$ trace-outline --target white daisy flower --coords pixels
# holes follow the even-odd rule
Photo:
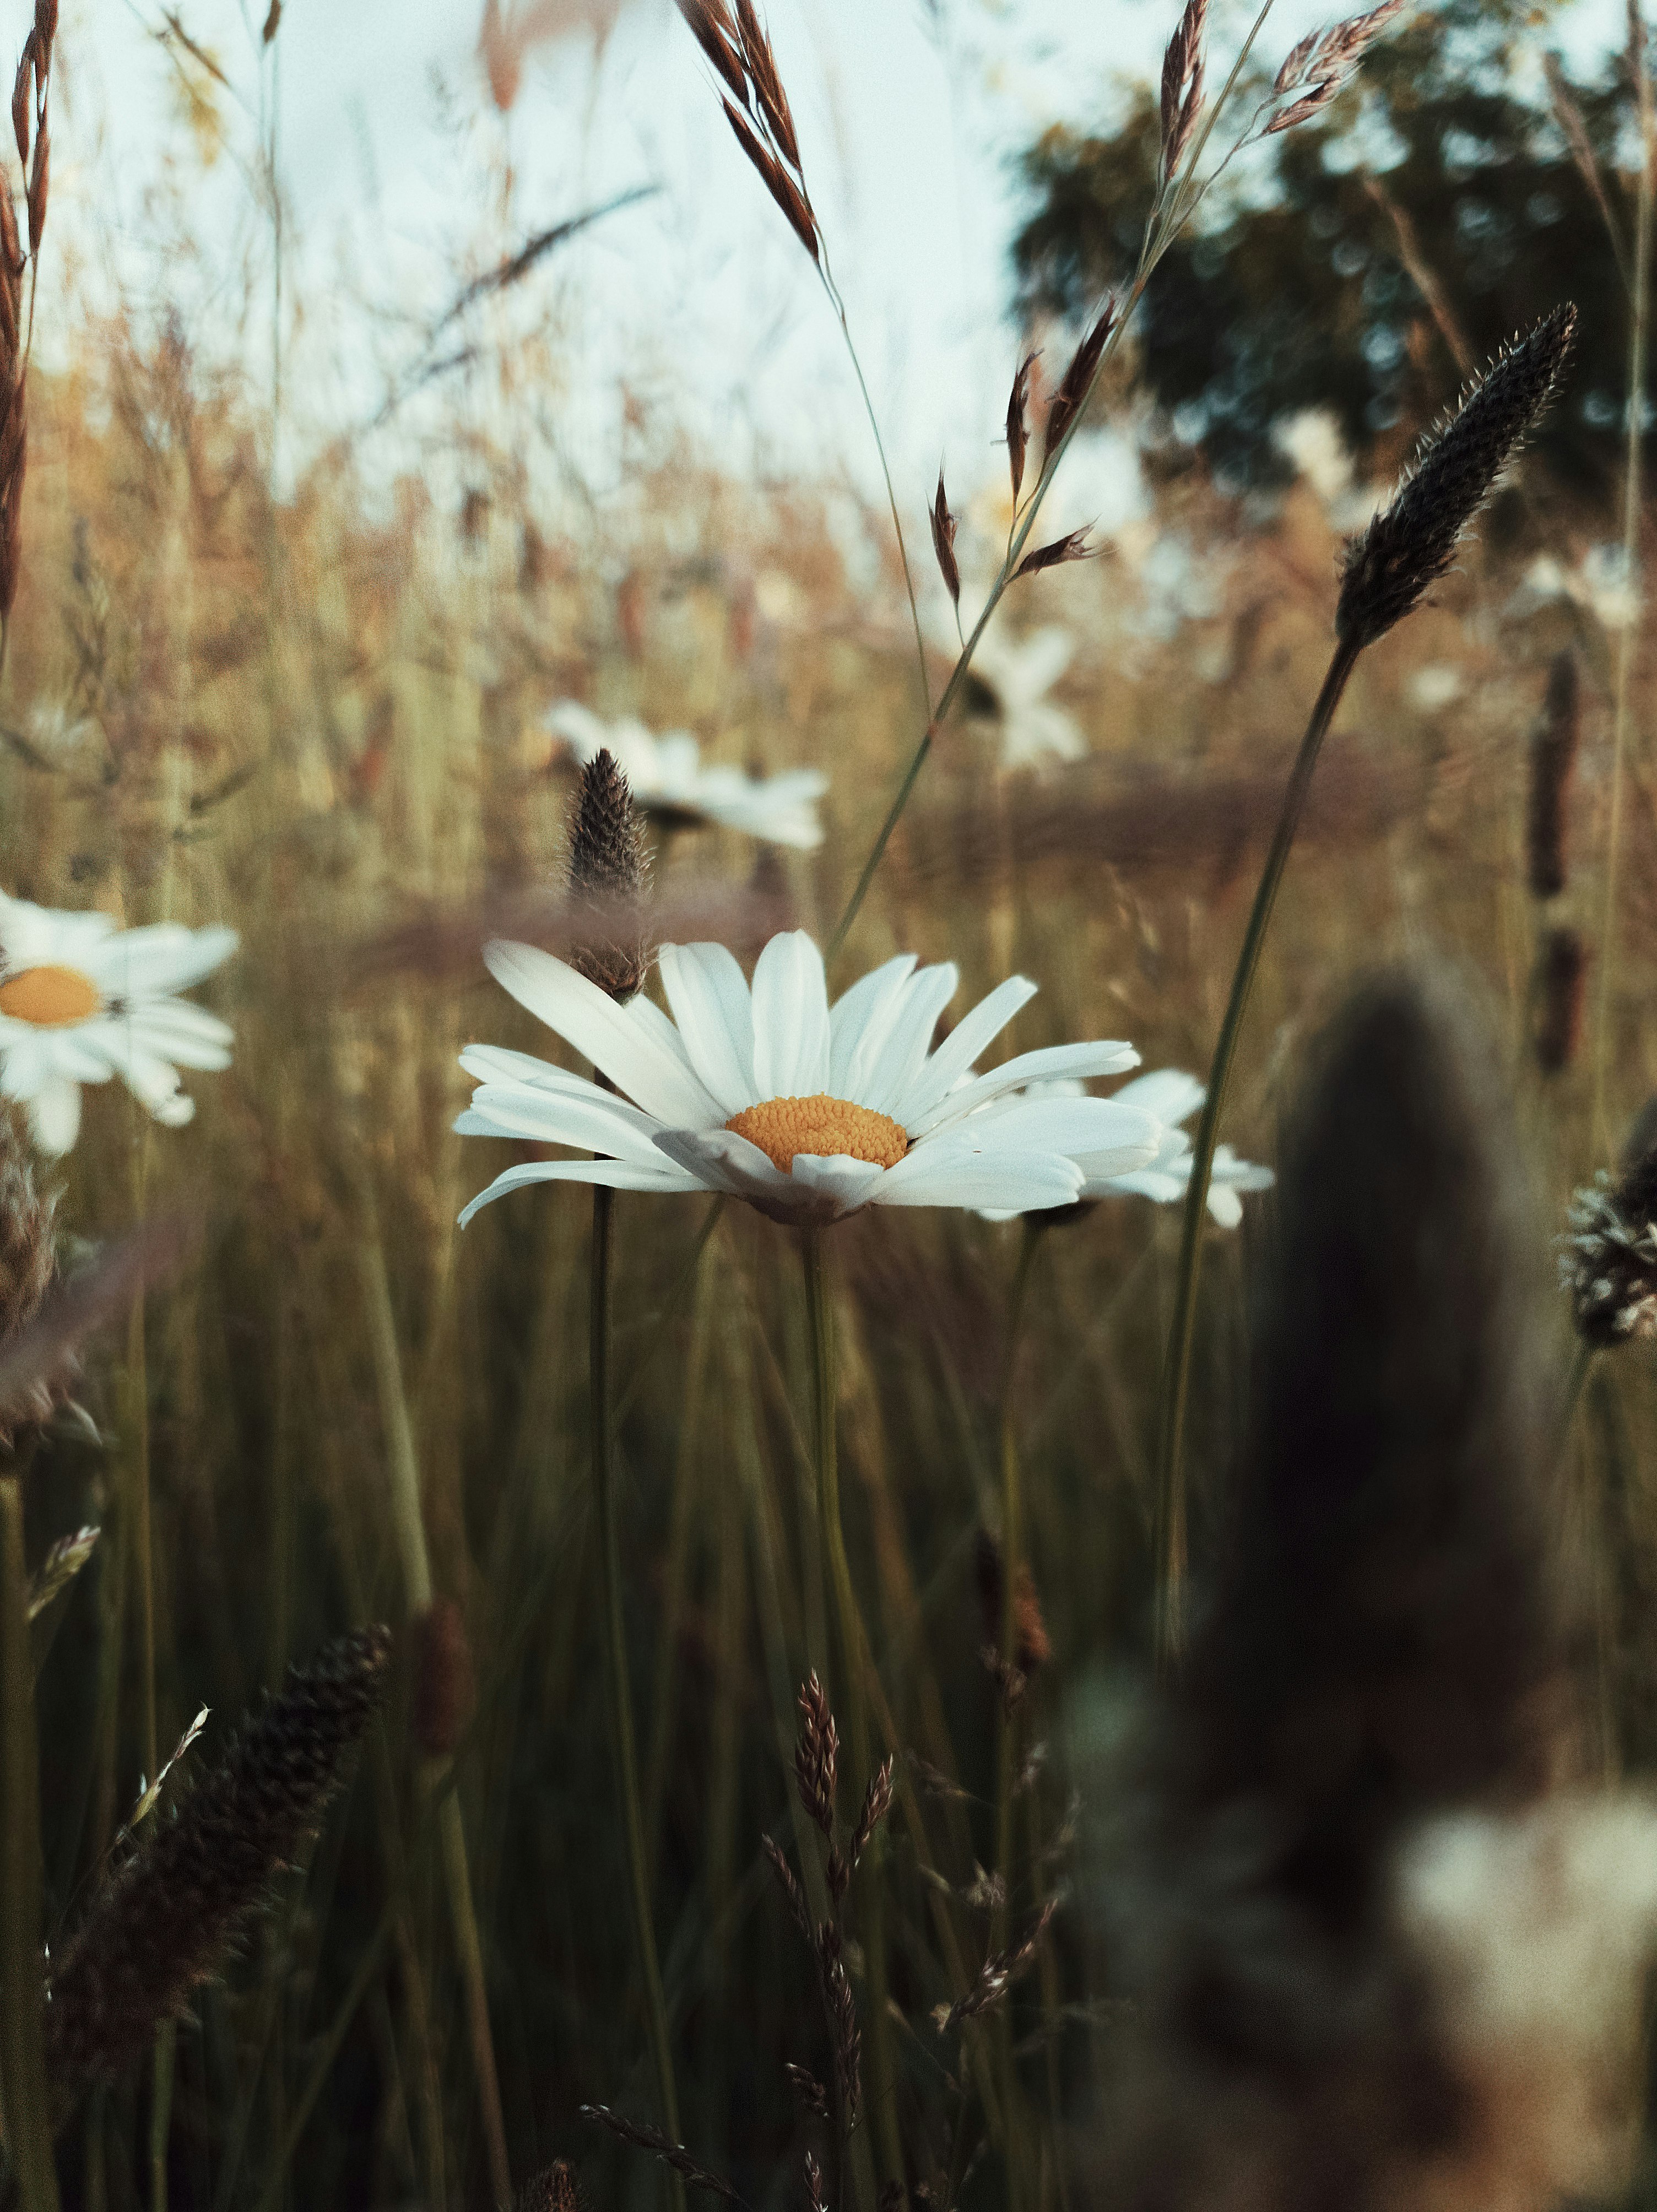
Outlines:
[[[177,1066],[214,1070],[229,1066],[233,1033],[222,1021],[174,994],[202,980],[236,949],[238,934],[226,927],[196,930],[170,924],[122,931],[104,914],[49,909],[0,894],[0,1095],[25,1105],[40,1149],[58,1156],[71,1149],[80,1128],[81,1086],[119,1076],[159,1122],[179,1127],[193,1116],[195,1102],[180,1090]]]
[[[667,827],[687,827],[712,823],[768,842],[808,850],[821,844],[823,833],[815,806],[828,787],[827,775],[815,769],[795,770],[758,780],[732,765],[702,765],[697,739],[683,730],[656,735],[632,717],[607,723],[577,702],[564,701],[546,715],[547,726],[582,767],[607,747],[626,775],[635,804]]]
[[[1091,1198],[1116,1194],[1139,1194],[1165,1204],[1184,1200],[1189,1187],[1193,1159],[1191,1136],[1179,1125],[1202,1108],[1204,1085],[1196,1077],[1175,1069],[1163,1069],[1134,1079],[1114,1094],[1118,1103],[1130,1103],[1149,1114],[1164,1127],[1157,1157],[1143,1166],[1123,1172],[1081,1158],[1087,1177],[1082,1195]],[[1228,1145],[1215,1149],[1207,1198],[1208,1212],[1221,1228],[1235,1229],[1242,1217],[1240,1194],[1271,1188],[1276,1180],[1272,1170],[1240,1159]]]
[[[1067,763],[1082,757],[1088,748],[1075,718],[1047,696],[1071,662],[1075,644],[1071,635],[1059,625],[1045,625],[1016,640],[992,626],[976,648],[968,674],[968,714],[992,720],[1000,727],[1002,766],[1009,769],[1028,767],[1051,757]]]
[[[1193,1159],[1191,1137],[1179,1125],[1202,1107],[1205,1088],[1197,1078],[1176,1069],[1163,1069],[1134,1079],[1114,1093],[1112,1103],[1148,1114],[1158,1125],[1158,1146],[1153,1159],[1125,1170],[1084,1153],[1076,1157],[1085,1179],[1079,1197],[1093,1200],[1120,1195],[1140,1195],[1164,1204],[1183,1200],[1188,1190]],[[1229,1146],[1216,1146],[1206,1200],[1209,1215],[1222,1229],[1234,1229],[1242,1219],[1240,1194],[1270,1188],[1276,1182],[1272,1170],[1240,1159]],[[1073,1081],[1050,1081],[1029,1085],[1026,1097],[1080,1097],[1081,1086]],[[1010,1218],[1008,1210],[986,1211],[990,1218]]]
[[[1127,1043],[1097,1041],[1026,1052],[982,1074],[973,1064],[1037,989],[1022,976],[1002,983],[930,1051],[934,1029],[959,985],[953,963],[917,969],[913,955],[890,959],[829,1006],[821,953],[806,933],[775,935],[759,955],[751,988],[732,953],[714,943],[663,947],[659,962],[672,1018],[641,995],[621,1006],[557,957],[527,946],[496,941],[484,952],[491,973],[518,1000],[609,1077],[620,1096],[526,1054],[478,1044],[460,1056],[479,1085],[457,1131],[577,1146],[600,1158],[527,1163],[507,1170],[462,1212],[462,1225],[485,1203],[527,1183],[569,1179],[663,1193],[706,1190],[739,1197],[781,1221],[830,1222],[869,1204],[997,1207],[1014,1213],[1070,1203],[1084,1182],[1075,1154],[1122,1173],[1154,1158],[1163,1133],[1145,1110],[1088,1097],[1016,1099],[1007,1096],[1042,1078],[1117,1074],[1138,1063]]]

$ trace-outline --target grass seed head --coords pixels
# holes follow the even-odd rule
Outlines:
[[[588,903],[613,917],[638,909],[644,895],[647,872],[643,837],[625,775],[607,749],[601,749],[582,769],[570,834],[568,884],[572,900]],[[628,929],[623,936],[599,938],[576,947],[570,964],[620,1004],[637,994],[649,972],[649,955],[641,930]]]
[[[833,1842],[838,1743],[838,1729],[824,1689],[813,1670],[797,1694],[801,1726],[795,1750],[796,1782],[803,1805],[825,1837]]]
[[[519,2192],[512,2212],[587,2212],[587,2202],[576,2170],[570,2160],[560,2159],[529,2180]]]
[[[929,517],[933,545],[941,574],[953,605],[959,607],[960,592],[960,575],[954,548],[959,519],[948,509],[943,472],[941,467],[935,501]]]
[[[1027,355],[1015,374],[1009,395],[1007,415],[1007,439],[1013,501],[1016,508],[1021,490],[1028,446],[1026,415],[1031,374],[1038,355],[1033,350]]]
[[[1489,495],[1501,471],[1534,426],[1560,384],[1578,322],[1575,307],[1568,302],[1557,307],[1500,356],[1465,393],[1455,412],[1424,441],[1415,463],[1388,504],[1349,545],[1336,619],[1337,635],[1353,647],[1368,647],[1391,629],[1416,607],[1427,590],[1448,568],[1465,532]]]
[[[1045,432],[1045,455],[1051,460],[1090,393],[1106,343],[1116,325],[1118,307],[1112,295],[1076,349],[1049,409]]]
[[[338,1638],[289,1677],[172,1814],[151,1819],[134,1853],[106,1881],[53,1965],[46,2021],[48,2072],[54,2094],[65,2106],[88,2080],[116,2075],[149,2048],[160,2025],[180,2016],[194,1990],[216,1973],[278,1876],[314,1833],[384,1694],[391,1643],[389,1631],[375,1626]]]

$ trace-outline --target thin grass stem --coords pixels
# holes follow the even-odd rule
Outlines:
[[[1634,277],[1629,346],[1629,387],[1623,509],[1623,578],[1625,589],[1634,587],[1639,577],[1643,438],[1654,195],[1657,188],[1657,130],[1654,129],[1650,87],[1641,41],[1635,41],[1642,132],[1642,163],[1636,199]],[[1610,1147],[1605,1098],[1617,953],[1617,915],[1632,674],[1638,640],[1638,619],[1629,619],[1619,631],[1615,668],[1611,775],[1593,1054],[1593,1129],[1595,1148],[1603,1155]]]
[[[1230,994],[1210,1068],[1204,1102],[1194,1142],[1161,1400],[1156,1480],[1158,1592],[1156,1639],[1159,1666],[1174,1665],[1183,1651],[1187,1532],[1183,1441],[1205,1208],[1218,1132],[1239,1039],[1285,866],[1294,842],[1323,743],[1362,647],[1343,639],[1335,648],[1291,773],[1234,974]]]
[[[58,2212],[44,2041],[45,1986],[38,1763],[21,1483],[14,1474],[0,1479],[0,2086],[3,2090],[6,2147],[22,2212]]]
[[[612,1747],[624,1816],[631,1907],[663,2124],[675,2143],[681,2136],[669,2025],[654,1929],[623,1613],[621,1579],[614,1506],[610,1364],[614,1192],[596,1183],[593,1194],[589,1303],[591,1474],[600,1552]],[[665,2169],[670,2203],[685,2212],[685,2191],[680,2176]]]

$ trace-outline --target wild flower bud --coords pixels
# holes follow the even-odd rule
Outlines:
[[[1531,742],[1527,815],[1527,877],[1532,896],[1541,901],[1556,896],[1564,888],[1567,869],[1568,805],[1580,740],[1580,688],[1575,656],[1568,647],[1556,657],[1550,671],[1543,715]]]
[[[216,1767],[196,1783],[174,1813],[152,1816],[136,1850],[104,1883],[53,1966],[46,2025],[49,2078],[62,2106],[91,2078],[113,2076],[149,2047],[159,2025],[180,2016],[195,1989],[214,1976],[275,1880],[314,1832],[383,1695],[390,1645],[389,1632],[375,1626],[335,1640],[306,1668],[291,1669],[286,1686],[252,1718]]]
[[[1573,343],[1578,317],[1574,305],[1564,302],[1504,352],[1466,392],[1454,414],[1423,441],[1415,463],[1388,504],[1348,547],[1336,621],[1337,635],[1356,648],[1373,644],[1412,611],[1429,586],[1447,569],[1465,529],[1489,495],[1500,471],[1531,430],[1557,388]]]
[[[1562,1073],[1574,1060],[1581,1041],[1588,959],[1587,948],[1579,932],[1567,926],[1550,929],[1539,951],[1537,980],[1537,1012],[1534,1042],[1537,1065],[1545,1075]]]
[[[572,952],[571,965],[620,1004],[631,998],[643,987],[650,960],[641,933],[627,913],[637,908],[645,890],[646,868],[643,836],[626,777],[609,750],[602,748],[583,769],[570,831],[567,881],[571,898],[590,903],[612,927],[621,925],[620,936],[597,936]]]
[[[475,1699],[475,1679],[471,1648],[461,1609],[452,1599],[439,1596],[411,1621],[412,1671],[411,1733],[421,1753],[430,1759],[452,1756],[469,1721]]]

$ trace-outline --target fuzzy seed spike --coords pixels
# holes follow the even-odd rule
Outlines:
[[[620,923],[638,911],[646,890],[647,872],[643,839],[627,778],[608,748],[601,748],[582,770],[570,832],[568,884],[572,901],[586,903],[613,922]],[[621,938],[603,936],[573,950],[570,964],[619,1004],[637,994],[649,972],[649,955],[637,928],[629,926]]]
[[[1501,471],[1532,429],[1558,387],[1573,344],[1578,317],[1575,306],[1565,302],[1504,351],[1467,392],[1453,416],[1425,441],[1415,464],[1388,505],[1349,546],[1336,620],[1337,635],[1356,647],[1368,647],[1412,611],[1432,584],[1444,574],[1466,528],[1488,497]]]
[[[313,1833],[384,1696],[392,1638],[384,1627],[369,1627],[335,1640],[305,1668],[290,1669],[287,1683],[248,1723],[215,1768],[198,1780],[174,1814],[151,1821],[132,1856],[107,1878],[53,1966],[46,2026],[48,2071],[54,2094],[64,2108],[90,2080],[116,2075],[149,2048],[160,2025],[181,2015],[195,1990],[216,1974],[278,1876]]]

